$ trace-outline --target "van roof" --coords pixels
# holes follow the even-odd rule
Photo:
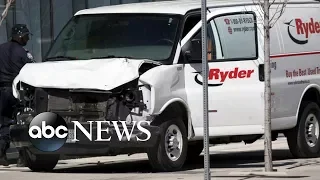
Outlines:
[[[148,2],[132,3],[126,4],[112,5],[86,9],[78,11],[75,15],[86,14],[95,14],[116,13],[149,13],[168,14],[172,14],[185,15],[189,11],[199,9],[201,9],[201,0],[165,0],[167,1]],[[259,2],[258,0],[254,1],[255,0],[207,0],[207,8],[214,7],[219,7],[228,6],[241,5],[245,4],[250,5]],[[296,3],[320,3],[315,0],[289,0],[288,2],[289,4]],[[283,1],[279,0],[274,1],[277,2],[283,3]]]

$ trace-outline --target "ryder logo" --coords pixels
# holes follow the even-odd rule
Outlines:
[[[290,21],[285,23],[287,26],[288,24],[287,32],[288,30],[288,34],[291,40],[296,43],[302,45],[308,43],[308,40],[311,35],[320,33],[320,23],[316,21],[312,18],[311,17],[309,21],[305,21],[299,18],[295,18],[297,19],[293,19]],[[293,34],[299,35],[302,36],[302,39],[295,38]],[[294,28],[289,28],[292,27]]]
[[[224,71],[218,68],[213,68],[209,70],[208,78],[209,82],[208,81],[208,86],[220,86],[228,79],[242,79],[251,78],[253,73],[254,73],[254,70],[242,70],[237,67],[232,70],[228,71]],[[201,72],[194,72],[198,74],[195,77],[195,82],[199,84],[200,85],[204,84],[198,79],[201,74]],[[218,83],[212,83],[209,81],[215,81]]]

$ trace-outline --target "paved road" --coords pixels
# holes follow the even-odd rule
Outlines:
[[[84,180],[141,180],[148,179],[159,180],[163,179],[172,180],[194,180],[203,179],[203,156],[201,156],[193,163],[186,164],[182,171],[170,173],[153,173],[144,154],[129,156],[104,157],[88,158],[72,160],[61,160],[53,173],[32,173],[26,168],[18,168],[13,166],[9,168],[0,167],[0,175],[1,179],[29,180],[40,180],[44,179],[51,180],[71,179]],[[285,139],[282,138],[277,141],[273,142],[273,152],[274,168],[279,171],[267,177],[253,175],[243,174],[243,172],[251,172],[255,174],[262,172],[264,167],[263,144],[263,139],[251,145],[244,145],[243,143],[226,145],[222,145],[210,148],[211,156],[211,173],[212,179],[231,180],[260,179],[298,179],[319,180],[320,159],[292,159],[291,155],[288,149]]]

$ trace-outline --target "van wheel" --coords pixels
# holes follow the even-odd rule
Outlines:
[[[312,102],[302,102],[301,107],[302,111],[299,115],[298,123],[296,127],[288,131],[286,135],[288,144],[290,151],[295,158],[309,158],[318,157],[320,151],[319,136],[320,128],[319,124],[320,116],[320,108],[316,103]]]
[[[181,119],[182,118],[176,118],[163,122],[160,126],[160,132],[159,143],[155,147],[148,149],[148,152],[147,152],[150,164],[156,171],[162,171],[166,172],[171,171],[175,171],[181,169],[184,164],[186,160],[187,151],[188,145],[187,135],[187,131],[185,126]]]
[[[58,155],[53,155],[33,154],[29,151],[25,150],[22,150],[21,149],[25,164],[31,171],[38,172],[49,172],[53,170],[57,164],[60,158],[60,156]]]

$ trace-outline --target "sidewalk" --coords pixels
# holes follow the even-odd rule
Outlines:
[[[284,137],[272,143],[273,151],[273,165],[277,172],[273,173],[264,173],[263,147],[264,141],[260,140],[253,144],[247,145],[241,143],[225,145],[221,145],[210,147],[211,158],[211,173],[212,179],[220,179],[224,180],[229,179],[259,179],[295,179],[318,180],[320,175],[320,158],[310,159],[292,159]],[[83,179],[86,179],[86,175],[95,176],[90,179],[98,178],[103,174],[108,174],[108,178],[117,179],[126,179],[132,177],[130,180],[139,179],[151,179],[158,180],[163,179],[174,180],[178,179],[189,180],[197,180],[204,177],[203,162],[203,157],[200,157],[197,163],[188,165],[183,171],[168,173],[151,173],[145,169],[150,169],[147,160],[146,154],[137,154],[130,156],[124,155],[87,158],[63,160],[60,160],[56,168],[57,172],[62,176],[66,176],[80,174],[84,175]],[[12,165],[8,168],[0,166],[0,171],[19,171],[17,172],[29,171],[29,168],[19,168]]]

